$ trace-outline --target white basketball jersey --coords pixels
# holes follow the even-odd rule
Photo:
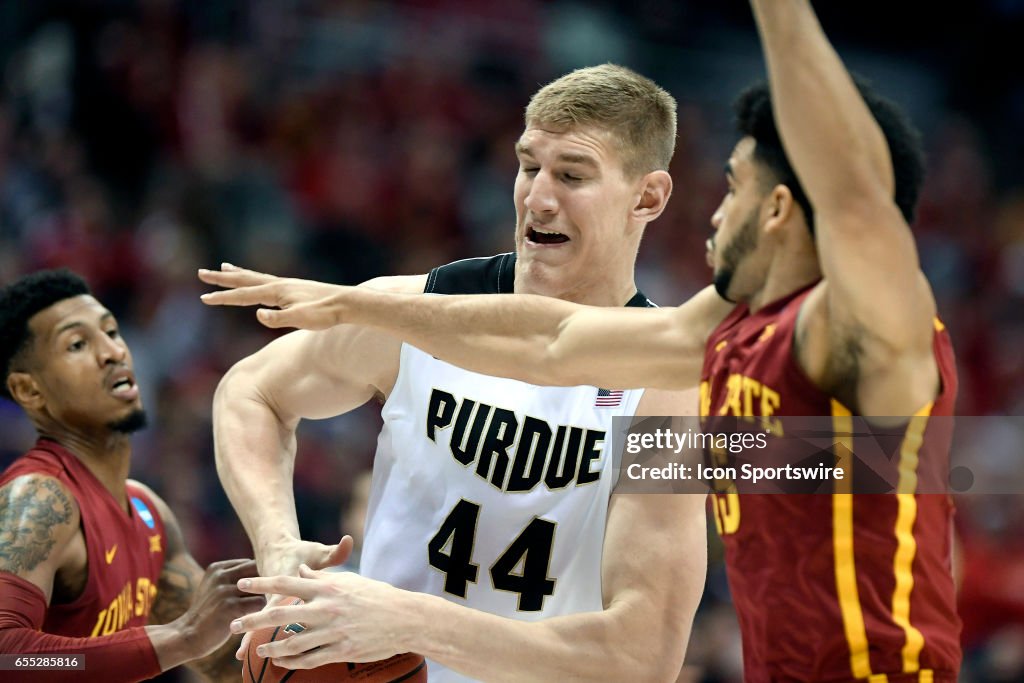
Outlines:
[[[593,387],[541,387],[470,372],[439,360],[407,344],[402,346],[399,372],[393,389],[383,408],[384,426],[378,439],[361,561],[361,574],[407,589],[440,596],[471,608],[521,620],[535,620],[566,614],[602,610],[601,560],[610,493],[615,483],[614,457],[605,448],[611,437],[612,416],[633,415],[644,390],[610,391]],[[504,293],[514,290],[515,253],[465,260],[432,270],[424,291],[443,294]],[[431,683],[471,681],[431,660],[428,664]],[[653,306],[639,291],[626,306]]]
[[[601,558],[610,492],[615,483],[613,458],[605,449],[615,415],[633,415],[644,390],[608,391],[592,387],[540,387],[513,380],[481,375],[452,366],[406,344],[402,346],[399,376],[383,410],[384,425],[376,451],[361,563],[361,574],[410,590],[437,595],[473,608],[526,621],[566,614],[602,610]],[[432,661],[428,663],[432,683],[470,680]]]

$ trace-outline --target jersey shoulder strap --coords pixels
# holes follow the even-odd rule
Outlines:
[[[434,268],[430,271],[424,292],[442,294],[493,294],[512,293],[514,288],[516,254],[510,252],[494,256],[464,259]]]

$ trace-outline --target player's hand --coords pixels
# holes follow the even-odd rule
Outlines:
[[[336,297],[351,288],[342,286],[294,278],[284,278],[241,268],[225,263],[220,270],[199,269],[198,278],[205,283],[220,286],[226,289],[201,295],[201,300],[208,305],[261,306],[257,311],[257,319],[266,326],[272,328],[292,327],[310,330],[323,330],[339,324],[338,310],[332,303]]]
[[[351,536],[345,534],[337,544],[331,545],[297,539],[282,541],[268,546],[257,560],[260,576],[275,576],[280,575],[297,576],[300,566],[304,564],[310,568],[323,569],[340,565],[347,561],[353,550],[354,541]]]
[[[274,605],[260,612],[239,618],[230,625],[233,633],[247,632],[297,622],[304,626],[305,630],[286,639],[261,645],[257,652],[262,656],[272,658],[276,665],[293,669],[308,669],[334,662],[365,662],[381,660],[409,650],[407,634],[411,614],[416,614],[416,608],[412,601],[414,595],[385,583],[347,572],[322,572],[302,566],[298,577],[280,576],[242,580],[238,585],[241,590],[257,593],[272,593],[299,597],[305,602],[299,605]]]
[[[238,591],[237,582],[242,579],[256,576],[257,570],[255,559],[235,559],[212,563],[206,570],[189,607],[182,615],[167,625],[176,635],[176,642],[169,645],[179,652],[185,660],[198,659],[210,654],[222,645],[230,636],[228,626],[234,619],[259,609],[263,604],[262,597]]]
[[[330,545],[296,539],[275,544],[268,549],[259,560],[259,574],[263,576],[273,576],[280,575],[297,576],[299,568],[302,564],[319,569],[338,566],[347,561],[353,551],[354,541],[351,536],[345,534],[338,544]],[[236,659],[243,660],[249,644],[250,634],[246,633],[243,637],[238,649],[235,654]],[[266,603],[271,604],[277,596],[268,594]]]

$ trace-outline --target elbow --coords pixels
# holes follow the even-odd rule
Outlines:
[[[220,380],[215,391],[212,404],[212,422],[214,438],[215,461],[219,472],[232,463],[228,462],[227,453],[234,450],[223,448],[225,444],[238,442],[256,424],[262,423],[262,414],[266,411],[274,412],[259,388],[256,374],[249,366],[252,360],[247,358],[236,363]]]
[[[660,640],[647,636],[650,641],[646,657],[638,658],[637,670],[644,671],[646,666],[647,680],[662,683],[674,683],[678,678],[683,666],[689,638],[689,628],[683,630],[678,623],[664,624]]]
[[[682,667],[682,663],[677,667],[670,667],[664,661],[652,660],[641,661],[637,660],[633,665],[632,672],[645,672],[642,677],[631,679],[635,680],[649,681],[651,683],[674,683],[677,679]],[[617,679],[620,680],[630,680],[630,678]]]
[[[230,421],[231,406],[236,403],[239,381],[239,375],[236,364],[219,381],[214,394],[211,415],[214,439],[214,458],[216,470],[222,482],[228,477],[231,471],[231,461],[226,456],[225,449],[221,447],[221,438],[225,431],[225,423]]]
[[[633,623],[620,643],[629,644],[618,653],[622,658],[617,669],[627,675],[617,680],[633,680],[654,683],[674,683],[682,670],[692,627],[694,614],[700,593],[691,601],[692,607],[688,609],[682,601],[675,601],[670,598],[659,608],[651,607],[642,621]]]
[[[236,413],[243,411],[245,406],[255,403],[273,409],[262,384],[266,384],[266,362],[257,354],[242,359],[234,364],[224,375],[218,383],[213,400],[214,421],[219,417],[229,418]]]
[[[683,664],[681,661],[678,666],[671,668],[665,665],[659,663],[656,671],[652,671],[652,676],[651,681],[658,683],[676,683],[683,668]]]
[[[243,388],[247,383],[245,377],[246,373],[243,367],[245,360],[241,360],[230,368],[219,381],[214,394],[212,409],[213,419],[215,424],[232,406],[243,392]]]
[[[627,631],[618,631],[619,636],[614,638],[614,647],[610,642],[605,649],[611,659],[603,664],[602,681],[636,681],[640,683],[675,683],[683,667],[690,629],[688,621],[680,614],[678,620],[669,620],[669,611],[657,615],[651,614],[642,622],[633,622]]]

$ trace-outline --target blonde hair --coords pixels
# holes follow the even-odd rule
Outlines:
[[[544,124],[562,127],[595,126],[609,131],[617,141],[627,175],[636,176],[655,170],[667,170],[674,152],[677,120],[675,98],[651,80],[627,68],[612,63],[575,70],[547,84],[532,97],[525,110],[526,126]]]

